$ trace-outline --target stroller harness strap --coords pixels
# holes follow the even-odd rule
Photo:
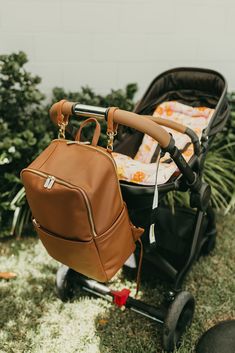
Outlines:
[[[143,228],[137,228],[131,223],[126,206],[122,198],[114,160],[110,154],[102,147],[80,143],[80,130],[76,137],[76,141],[70,141],[63,139],[56,139],[26,168],[22,170],[21,176],[26,192],[26,196],[33,215],[33,224],[43,244],[51,256],[57,260],[84,275],[99,281],[104,282],[112,278],[134,251],[138,240],[143,232]],[[100,128],[97,121],[96,126],[96,136]]]

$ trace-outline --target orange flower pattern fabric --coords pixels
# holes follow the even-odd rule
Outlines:
[[[157,147],[158,143],[148,135],[144,135],[142,142],[136,155],[133,159],[125,155],[114,152],[112,154],[117,166],[118,179],[144,185],[155,185],[156,177],[156,163],[151,163],[151,160]],[[153,116],[158,116],[165,119],[170,119],[187,126],[196,132],[200,140],[204,128],[207,127],[214,112],[214,110],[206,107],[193,107],[182,104],[176,101],[171,101],[160,104],[154,111]],[[173,174],[178,172],[177,166],[173,162],[169,163],[163,163],[171,157],[166,152],[165,157],[161,158],[158,171],[157,181],[158,185],[166,183]],[[187,162],[193,156],[193,146],[188,136],[175,131],[169,128],[164,127],[173,137],[178,148],[182,150],[188,145],[187,149],[183,153],[183,154]]]

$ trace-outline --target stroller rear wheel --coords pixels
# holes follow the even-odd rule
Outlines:
[[[68,301],[72,299],[74,295],[74,277],[75,273],[72,269],[65,265],[63,265],[57,270],[56,279],[56,293],[59,298],[64,302]]]
[[[186,329],[191,323],[193,317],[195,305],[195,301],[193,296],[189,292],[185,291],[181,291],[175,296],[174,301],[170,305],[166,317],[164,321],[163,332],[163,348],[168,352],[172,351],[179,346],[181,338]]]

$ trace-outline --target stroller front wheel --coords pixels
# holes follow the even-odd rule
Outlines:
[[[174,301],[170,305],[168,309],[167,314],[165,318],[163,329],[163,348],[168,352],[172,351],[179,346],[181,338],[186,329],[191,323],[194,314],[195,302],[194,297],[190,293],[186,291],[182,291],[176,295]]]
[[[55,282],[56,288],[56,293],[59,298],[64,302],[68,301],[72,299],[74,295],[74,277],[75,271],[74,271],[66,265],[61,265],[57,271],[56,278],[56,284]]]

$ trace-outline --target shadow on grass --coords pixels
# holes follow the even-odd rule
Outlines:
[[[151,353],[161,352],[162,326],[157,324],[151,320],[146,318],[139,314],[127,309],[123,311],[117,307],[112,307],[102,315],[99,315],[96,319],[96,329],[100,339],[100,352],[125,353],[123,352],[134,353],[142,353],[146,352]],[[146,303],[159,307],[162,301],[164,292],[164,287],[157,277],[152,268],[150,272],[146,267],[143,268],[140,300]],[[135,274],[127,269],[123,273],[123,281],[127,278],[135,283]]]
[[[162,326],[158,325],[154,322],[131,310],[125,309],[124,311],[113,305],[108,306],[104,312],[96,317],[95,321],[96,333],[99,337],[100,341],[99,346],[101,353],[151,353],[162,352],[161,344],[162,334]],[[140,300],[147,303],[158,307],[162,304],[164,295],[167,289],[169,289],[169,284],[159,279],[158,275],[153,266],[146,262],[143,264],[142,274]],[[136,270],[131,270],[125,267],[122,271],[121,275],[118,279],[118,288],[114,280],[115,289],[122,289],[125,287],[135,289]],[[81,299],[88,294],[80,289],[78,289],[76,293]],[[108,285],[112,289],[112,283]]]
[[[55,299],[54,288],[54,279],[52,275],[48,276],[49,271],[52,272],[52,267],[47,265],[38,267],[43,275],[34,277],[31,273],[24,277],[19,275],[16,279],[9,281],[1,280],[0,297],[0,326],[9,336],[11,340],[23,338],[26,332],[32,330],[36,332],[39,324],[40,326],[40,319],[48,309],[48,304]]]

